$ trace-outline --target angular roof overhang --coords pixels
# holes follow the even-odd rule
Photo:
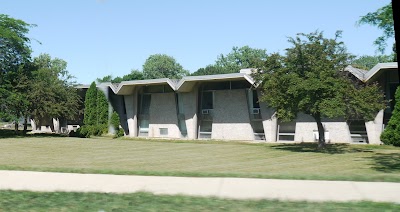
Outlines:
[[[379,63],[372,68],[372,69],[368,71],[360,69],[355,68],[351,66],[346,67],[345,70],[346,71],[350,72],[352,74],[357,78],[363,82],[365,83],[373,81],[377,78],[386,70],[398,70],[398,63],[396,62],[393,62],[389,63]]]
[[[181,92],[190,92],[197,83],[202,82],[209,82],[228,81],[245,80],[249,82],[252,85],[254,85],[254,81],[251,77],[250,75],[242,73],[233,73],[231,74],[224,74],[212,75],[194,76],[190,76],[184,77],[180,80],[176,86],[176,91]]]
[[[140,80],[128,81],[124,81],[118,84],[115,84],[107,83],[107,87],[108,86],[112,89],[115,94],[120,95],[128,95],[133,94],[134,90],[142,86],[155,85],[169,85],[174,91],[175,89],[175,83],[173,80],[166,78],[162,78],[160,79],[156,79]]]
[[[376,65],[369,71],[365,74],[363,82],[369,82],[374,80],[375,79],[385,70],[398,70],[398,63],[396,62],[392,62],[390,63],[379,63]]]

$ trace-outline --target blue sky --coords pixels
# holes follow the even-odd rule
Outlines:
[[[291,37],[300,32],[308,33],[317,30],[324,31],[326,37],[332,37],[336,30],[343,30],[343,40],[352,54],[359,55],[374,55],[376,47],[371,44],[382,32],[371,26],[365,25],[357,27],[356,22],[360,17],[389,3],[389,0],[291,0],[287,1],[267,0],[249,0],[245,1],[229,0],[172,0],[168,1],[156,0],[137,1],[131,0],[39,0],[33,1],[19,0],[0,0],[0,13],[38,25],[29,32],[29,37],[42,43],[32,42],[33,56],[45,53],[68,61],[68,71],[76,77],[77,82],[87,84],[104,75],[122,76],[129,73],[131,69],[140,69],[149,55],[158,53],[167,54],[174,57],[183,67],[191,72],[214,62],[219,54],[228,54],[234,46],[250,45],[250,47],[267,49],[267,53],[282,52],[288,47],[287,37]]]

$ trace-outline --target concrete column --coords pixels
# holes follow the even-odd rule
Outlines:
[[[54,118],[52,119],[53,123],[54,131],[55,133],[59,133],[60,131],[60,123],[58,118]]]
[[[384,111],[382,110],[378,112],[378,113],[373,121],[365,122],[368,138],[370,144],[381,144],[380,136],[383,130],[383,121]]]
[[[197,115],[198,107],[198,87],[196,86],[188,93],[182,93],[183,107],[183,112],[185,115],[185,120],[187,131],[187,138],[190,139],[197,139],[198,129],[198,119]]]
[[[132,95],[124,95],[125,105],[127,117],[127,121],[129,132],[129,137],[136,137],[138,136],[137,113],[137,102],[138,94],[137,96],[137,91],[136,89]]]
[[[32,131],[36,131],[37,129],[36,123],[34,119],[30,119]]]
[[[268,107],[268,105],[264,102],[260,102],[260,109],[262,121],[263,126],[265,135],[266,142],[276,142],[277,140],[277,131],[278,121],[274,114],[275,114],[275,110],[272,108]],[[260,90],[257,90],[257,93],[260,99],[261,94]]]

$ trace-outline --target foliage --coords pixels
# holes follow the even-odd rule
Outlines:
[[[67,64],[64,60],[56,58],[52,59],[49,54],[42,54],[35,58],[33,62],[35,69],[31,83],[30,91],[28,97],[29,102],[31,102],[30,113],[38,123],[43,118],[61,118],[73,119],[79,111],[79,105],[81,101],[80,97],[72,81],[73,77],[68,72],[66,68]]]
[[[0,117],[14,120],[16,124],[15,126],[17,132],[18,124],[17,120],[21,117],[27,115],[28,111],[29,103],[26,98],[28,91],[28,86],[30,78],[30,73],[31,69],[29,67],[31,49],[29,48],[30,40],[27,36],[30,28],[34,26],[21,20],[15,19],[3,14],[0,14]]]
[[[89,137],[93,135],[101,135],[108,132],[108,112],[109,107],[107,98],[102,90],[98,90],[94,81],[89,88],[86,93],[85,101],[84,118],[84,124],[83,128],[78,132],[85,137]]]
[[[330,39],[324,38],[322,32],[315,32],[308,34],[300,34],[295,38],[289,38],[289,42],[294,46],[286,50],[286,55],[282,56],[276,53],[269,56],[264,64],[260,69],[265,70],[253,76],[261,82],[262,94],[261,101],[267,102],[268,105],[276,109],[276,116],[283,121],[289,121],[295,119],[298,113],[302,112],[313,117],[317,123],[319,134],[319,147],[325,147],[324,129],[321,118],[332,118],[336,117],[372,119],[379,110],[384,108],[383,96],[376,85],[361,85],[357,87],[349,80],[339,75],[349,63],[352,57],[347,53],[343,42],[337,41],[341,34],[338,31],[334,39]]]
[[[98,90],[97,93],[96,112],[97,117],[97,121],[96,123],[97,125],[102,124],[108,124],[109,110],[109,106],[107,98],[102,90]]]
[[[223,73],[236,73],[240,71],[240,69],[249,68],[259,67],[267,58],[267,54],[265,49],[260,49],[252,48],[248,46],[241,47],[233,47],[231,52],[226,55],[221,54],[216,61],[216,66],[223,68]]]
[[[372,69],[375,65],[379,63],[383,63],[392,62],[393,58],[393,55],[380,55],[374,56],[364,55],[359,57],[354,60],[353,61],[351,65],[356,68],[367,70],[368,70]]]
[[[85,125],[93,125],[97,124],[97,93],[98,91],[95,82],[92,82],[89,88],[86,93],[85,100],[84,119],[84,121],[83,121]]]
[[[358,24],[367,24],[378,27],[378,29],[384,30],[383,31],[383,35],[377,38],[374,42],[375,45],[377,45],[379,51],[383,53],[386,47],[386,40],[390,38],[393,38],[395,33],[394,28],[394,23],[392,5],[390,2],[389,4],[381,8],[374,12],[371,12],[361,17],[361,18],[358,22]]]
[[[114,78],[111,82],[115,83],[119,83],[123,81],[141,80],[143,80],[145,79],[143,74],[144,73],[138,70],[134,69],[130,71],[132,72],[128,74],[123,76],[124,77],[118,77]]]
[[[381,141],[388,145],[400,146],[400,87],[398,87],[395,94],[395,99],[396,103],[390,119],[384,131],[381,135]]]
[[[163,54],[155,54],[149,56],[143,65],[143,70],[144,78],[147,79],[168,78],[175,79],[179,79],[189,74],[189,72],[182,67],[173,57]]]
[[[120,119],[118,113],[115,111],[114,110],[111,116],[111,120],[110,122],[112,126],[113,126],[116,131],[118,131],[120,124]]]
[[[195,72],[190,75],[193,76],[209,75],[220,74],[225,74],[230,72],[224,72],[227,70],[219,66],[213,65],[209,65],[204,68],[201,68],[199,69]]]

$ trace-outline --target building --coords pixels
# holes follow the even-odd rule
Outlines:
[[[188,76],[178,80],[165,78],[161,79],[126,81],[118,84],[104,83],[98,85],[108,96],[110,104],[119,115],[121,120],[121,125],[127,137],[138,137],[188,139],[245,140],[256,140],[268,142],[315,142],[318,138],[317,126],[313,117],[303,114],[298,114],[297,120],[287,123],[280,122],[274,115],[274,109],[268,107],[265,103],[257,101],[260,91],[251,76],[251,69],[244,69],[239,73],[198,76]],[[380,135],[388,121],[394,106],[394,100],[386,109],[378,112],[374,121],[365,122],[363,120],[323,119],[326,141],[334,143],[363,143],[380,144]],[[388,100],[393,100],[395,91],[399,83],[397,63],[380,63],[368,71],[355,68],[350,66],[345,69],[347,76],[360,83],[370,83],[377,82],[382,88]],[[89,87],[81,86],[81,90]]]
[[[108,87],[109,98],[112,105],[121,117],[121,124],[125,131],[126,136],[131,137],[180,138],[191,139],[242,140],[262,140],[268,142],[286,141],[303,142],[312,142],[318,139],[317,127],[313,117],[300,113],[295,121],[288,123],[281,123],[274,115],[274,110],[258,100],[260,92],[252,78],[250,69],[243,69],[240,73],[184,77],[180,80],[166,79],[159,79],[128,81],[117,84],[106,83],[100,85]],[[387,109],[378,112],[374,121],[366,122],[359,120],[351,120],[347,122],[343,119],[328,119],[322,120],[326,131],[326,140],[335,143],[367,143],[380,144],[380,135],[389,119],[394,105],[393,100]],[[382,63],[367,71],[354,68],[350,66],[345,69],[349,76],[363,83],[378,82],[384,91],[387,99],[394,99],[394,93],[399,83],[397,67],[397,63]]]

